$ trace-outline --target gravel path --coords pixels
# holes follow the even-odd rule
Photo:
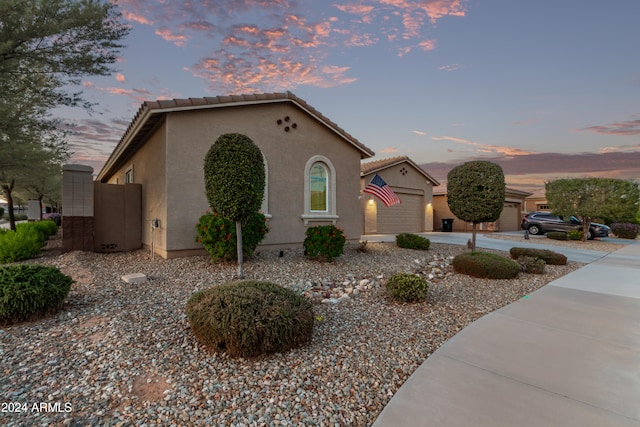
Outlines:
[[[451,273],[450,258],[467,248],[437,244],[425,252],[397,248],[394,244],[369,243],[367,254],[350,247],[330,265],[305,260],[300,251],[287,250],[281,258],[277,252],[265,251],[245,263],[246,278],[269,280],[305,291],[315,302],[314,311],[318,317],[311,345],[291,352],[252,359],[232,359],[223,354],[210,354],[193,338],[183,309],[192,292],[234,278],[236,265],[210,265],[206,256],[169,260],[151,259],[147,251],[113,254],[73,253],[61,254],[52,249],[33,262],[56,265],[76,280],[62,311],[45,319],[0,329],[0,368],[2,372],[0,425],[173,425],[262,426],[285,425],[326,426],[370,426],[400,386],[431,353],[470,322],[523,296],[580,266],[574,262],[566,266],[548,266],[545,275],[521,275],[519,279],[495,281],[476,279]],[[414,304],[393,303],[382,291],[385,278],[399,271],[412,271],[432,278],[427,301]],[[131,273],[145,273],[150,279],[139,285],[124,284],[120,276]],[[22,413],[5,412],[16,407],[17,403]]]

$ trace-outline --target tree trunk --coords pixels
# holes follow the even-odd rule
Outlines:
[[[583,218],[582,219],[582,226],[583,232],[582,241],[585,242],[589,239],[587,239],[587,234],[590,228],[590,217],[585,217]]]
[[[2,189],[7,201],[7,205],[9,221],[11,230],[16,231],[15,216],[14,211],[14,207],[12,195],[12,191],[14,186],[15,180],[12,179],[9,184],[2,185]]]
[[[239,279],[244,279],[243,264],[243,258],[242,235],[242,227],[240,221],[236,221],[236,225],[237,247],[238,271],[238,275]]]
[[[476,247],[476,239],[477,227],[477,223],[474,222],[473,224],[472,231],[472,245],[471,250],[474,251],[475,251]]]

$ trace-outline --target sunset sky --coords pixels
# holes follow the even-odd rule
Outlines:
[[[287,0],[118,0],[119,6],[131,29],[115,75],[83,81],[85,97],[98,104],[92,117],[80,110],[57,110],[59,117],[76,124],[72,142],[75,153],[72,162],[92,165],[97,174],[143,101],[150,100],[290,90],[376,152],[376,159],[406,154],[440,180],[453,165],[472,159],[494,160],[504,167],[508,185],[525,189],[564,176],[604,176],[631,179],[640,179],[640,57],[638,53],[640,0],[553,0],[531,1],[495,0],[357,0],[347,1]]]

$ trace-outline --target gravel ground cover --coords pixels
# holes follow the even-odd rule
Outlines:
[[[159,425],[270,426],[281,425],[330,426],[370,426],[396,391],[423,361],[450,337],[478,318],[520,298],[581,265],[548,266],[545,275],[523,275],[513,280],[482,280],[452,273],[450,259],[467,248],[433,243],[429,252],[401,249],[390,243],[368,243],[366,254],[347,246],[345,254],[329,265],[306,260],[300,250],[264,251],[245,263],[245,278],[268,280],[304,291],[314,302],[316,322],[312,344],[288,353],[250,359],[232,359],[223,354],[211,354],[198,344],[191,333],[183,308],[194,291],[233,279],[236,265],[211,265],[205,256],[167,260],[151,258],[148,251],[110,254],[75,252],[61,254],[54,244],[35,263],[55,265],[76,280],[62,310],[46,319],[0,328],[1,425]],[[384,278],[405,270],[431,278],[427,301],[404,305],[392,301],[384,294]],[[120,276],[131,273],[145,273],[150,280],[140,284],[125,284]]]

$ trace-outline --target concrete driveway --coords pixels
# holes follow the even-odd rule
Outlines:
[[[450,339],[422,364],[397,392],[375,422],[373,427],[433,427],[466,426],[483,427],[516,426],[523,427],[574,426],[578,427],[627,426],[640,427],[640,240],[609,254],[590,254],[597,259],[587,265],[552,282],[522,299],[479,319]],[[429,233],[430,240],[446,243],[461,240],[462,236],[433,236]],[[501,244],[482,237],[477,240],[483,248]],[[590,255],[581,253],[571,253],[572,258]],[[506,241],[502,244],[513,245],[514,241]]]

